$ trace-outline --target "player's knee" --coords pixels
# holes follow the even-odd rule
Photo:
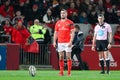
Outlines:
[[[72,58],[69,56],[67,56],[67,60],[70,60]]]
[[[59,58],[60,60],[64,59],[64,56],[60,55]]]

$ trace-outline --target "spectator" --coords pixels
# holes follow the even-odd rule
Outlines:
[[[16,25],[18,20],[21,20],[23,18],[20,11],[17,11],[15,14],[15,16],[12,21],[12,24]]]
[[[104,5],[103,0],[99,0],[96,6],[96,10],[99,11],[104,10]]]
[[[119,24],[120,22],[120,10],[117,10],[116,13],[115,21],[117,21],[114,23]]]
[[[37,19],[34,20],[34,25],[30,26],[30,30],[31,36],[34,40],[36,40],[39,45],[40,50],[39,48],[40,52],[39,50],[40,53],[39,53],[37,58],[39,59],[38,63],[40,64],[44,64],[45,52],[44,48],[45,50],[44,43],[45,38],[46,30],[42,25],[41,27],[39,20]]]
[[[5,24],[3,27],[4,27],[5,34],[9,36],[5,38],[6,40],[5,41],[9,42],[9,38],[10,40],[12,38],[13,26],[11,24],[9,19],[6,19]],[[11,43],[11,40],[10,41]]]
[[[78,11],[75,7],[75,3],[71,2],[70,4],[70,8],[67,9],[68,17],[72,16],[73,12],[79,13],[78,12]]]
[[[16,26],[15,24],[15,28],[13,30],[12,37],[12,41],[21,45],[22,47],[23,49],[26,43],[27,45],[27,41],[30,36],[30,34],[23,24],[23,21],[21,20],[19,20],[17,24]]]
[[[25,51],[26,50],[26,46],[29,45],[28,42],[28,40],[30,36],[30,34],[23,24],[23,21],[21,20],[19,20],[17,24],[16,24],[14,29],[13,30],[12,37],[12,41],[15,43],[20,44],[21,48],[20,47],[20,51]],[[23,60],[26,59],[26,56],[22,56],[23,54],[26,55],[24,53],[20,52],[21,53],[20,58],[20,64],[24,63],[23,62]],[[23,58],[24,58],[24,59],[23,59]]]
[[[79,23],[79,19],[78,14],[77,12],[73,12],[71,16],[67,17],[75,23]]]
[[[85,40],[85,44],[92,44],[93,35],[93,31],[94,30],[90,29],[88,35],[87,35]]]
[[[88,16],[93,9],[94,9],[93,5],[90,4],[88,7],[89,7],[87,13]]]
[[[87,14],[84,12],[83,11],[79,17],[79,23],[87,24],[88,22]]]
[[[82,5],[81,3],[82,10],[81,11],[86,13],[87,15],[88,9],[90,7],[88,7],[90,3],[89,4],[89,0],[83,0]]]
[[[88,22],[93,25],[95,25],[97,22],[97,14],[95,10],[92,10],[88,16]]]
[[[75,3],[75,7],[78,11],[78,15],[79,14],[83,11],[82,8],[82,2],[80,0],[76,0]]]
[[[4,17],[6,18],[7,16],[11,17],[9,18],[12,19],[14,15],[14,9],[12,5],[10,5],[10,0],[6,0],[4,4],[1,6],[0,7],[0,14]]]
[[[52,12],[49,8],[46,12],[46,13],[43,17],[43,21],[46,23],[53,23],[54,21],[54,19],[52,15]]]
[[[25,11],[25,2],[27,2],[23,0],[19,0],[17,4],[13,6],[15,7],[14,11],[17,12],[15,11],[20,11],[22,15],[26,13],[28,11]]]
[[[105,15],[105,21],[112,24],[116,21],[115,19],[115,15],[112,10],[112,8],[107,8]]]
[[[43,22],[45,22],[47,26],[54,29],[54,19],[52,15],[52,12],[49,8],[46,13],[43,17]]]
[[[38,4],[36,5],[39,5],[39,10],[42,11],[43,14],[45,14],[48,8],[51,7],[52,7],[52,0],[39,0]],[[36,4],[35,2],[34,4]]]
[[[112,12],[115,14],[118,9],[116,5],[112,5]]]
[[[35,4],[31,7],[33,8],[28,12],[27,12],[26,16],[27,14],[26,19],[27,17],[27,21],[34,21],[35,19],[39,19],[40,22],[44,21],[43,20],[43,15],[42,11],[39,11],[38,6],[39,5]]]
[[[69,4],[68,6],[66,0],[60,0],[60,9],[66,9],[66,11],[69,7]]]
[[[38,43],[39,44],[44,44],[44,34],[46,33],[46,29],[43,28],[43,26],[41,26],[39,20],[37,19],[34,20],[34,25],[30,26],[30,31],[31,35]]]
[[[120,24],[119,24],[116,29],[114,36],[114,44],[116,45],[120,45]]]
[[[112,5],[111,0],[104,0],[104,4],[105,10],[110,9],[112,9]]]
[[[54,14],[52,14],[56,19],[57,15],[58,17],[60,13],[60,6],[58,1],[57,0],[53,0],[52,5],[52,13]]]

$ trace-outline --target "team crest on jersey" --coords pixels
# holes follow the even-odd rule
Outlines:
[[[58,24],[58,27],[60,27],[60,24]]]

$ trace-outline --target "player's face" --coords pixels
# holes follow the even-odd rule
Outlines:
[[[61,19],[63,19],[67,18],[67,12],[65,11],[61,11]]]
[[[104,19],[103,17],[98,17],[98,21],[99,23],[103,23]]]

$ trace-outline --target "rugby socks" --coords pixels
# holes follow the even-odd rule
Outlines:
[[[67,60],[68,72],[68,76],[72,75],[71,74],[72,60],[70,59],[68,60]]]
[[[109,58],[107,59],[106,60],[106,64],[107,70],[107,74],[109,74],[109,70],[110,62]]]
[[[64,60],[62,59],[63,60],[59,60],[60,71],[59,75],[62,76],[63,76],[64,66]]]
[[[104,68],[104,59],[100,59],[100,63],[102,71],[101,74],[104,74],[105,73]]]

